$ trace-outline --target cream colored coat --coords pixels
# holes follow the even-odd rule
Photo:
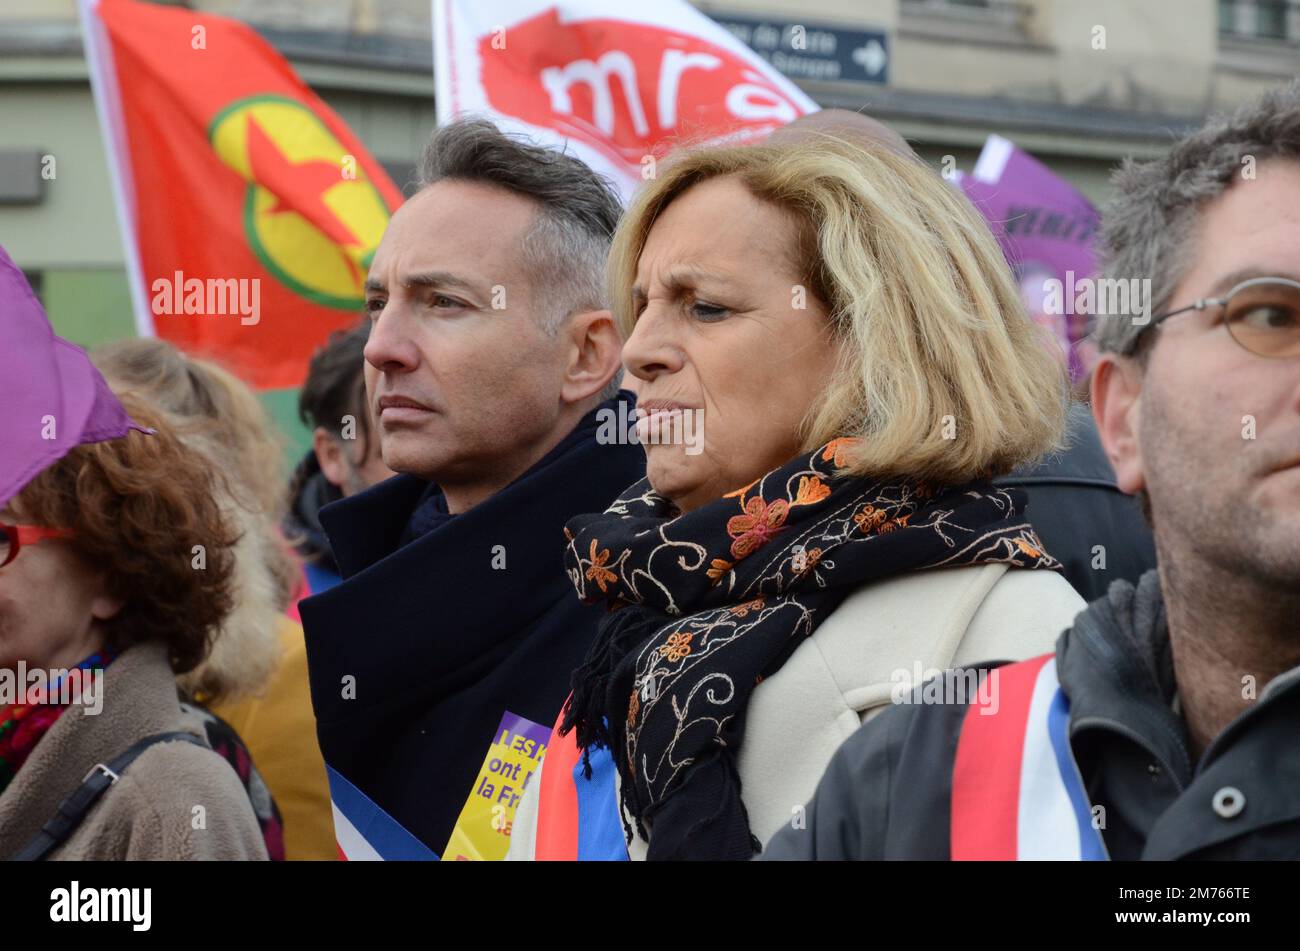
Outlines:
[[[135,760],[93,806],[67,840],[49,855],[54,860],[265,860],[268,854],[247,793],[230,763],[209,748],[171,740],[150,747]],[[128,648],[104,670],[102,710],[95,716],[79,705],[72,705],[53,723],[0,796],[0,858],[9,859],[33,839],[63,801],[79,787],[94,764],[108,762],[148,735],[185,731],[207,740],[202,722],[181,710],[173,673],[163,644],[152,642]],[[195,806],[203,806],[199,823]]]
[[[1068,627],[1085,603],[1060,574],[1046,570],[1010,569],[1001,563],[979,566],[915,572],[866,585],[850,596],[791,656],[778,672],[758,686],[751,697],[738,767],[752,831],[764,843],[811,798],[832,754],[866,719],[884,709],[917,673],[996,660],[1019,660],[1052,651],[1059,634]],[[512,828],[509,860],[533,859],[540,769],[522,800]],[[637,836],[629,848],[632,859],[645,859],[647,843]]]

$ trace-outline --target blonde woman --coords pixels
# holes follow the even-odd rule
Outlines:
[[[637,379],[648,474],[605,511],[569,522],[566,560],[579,597],[610,607],[537,775],[532,777],[512,830],[513,858],[745,859],[800,812],[836,748],[871,714],[911,694],[905,688],[931,671],[993,657],[1017,659],[1046,651],[1082,605],[1024,518],[1022,493],[995,488],[988,480],[1057,446],[1066,420],[1066,385],[1062,372],[1025,314],[1002,254],[976,211],[928,167],[885,145],[817,134],[799,141],[686,153],[644,189],[620,224],[610,256],[611,300],[625,337],[624,366]]]
[[[224,516],[239,534],[234,550],[234,609],[216,634],[207,659],[177,681],[183,692],[229,724],[243,741],[255,765],[283,819],[283,857],[290,859],[331,859],[336,857],[327,781],[311,707],[302,628],[285,614],[300,578],[301,567],[278,528],[287,503],[284,488],[285,457],[273,423],[254,392],[217,364],[185,356],[164,340],[138,338],[103,346],[91,356],[114,390],[148,400],[167,415],[170,426],[190,446],[204,453],[216,477]],[[257,806],[259,780],[252,780],[249,790]],[[269,811],[264,801],[258,813]]]

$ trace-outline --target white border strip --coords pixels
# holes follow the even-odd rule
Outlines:
[[[361,834],[343,813],[335,803],[331,802],[337,844],[348,861],[384,861],[378,852]]]
[[[156,334],[144,286],[135,219],[135,188],[129,164],[129,154],[111,45],[99,15],[100,0],[78,0],[78,9],[81,22],[84,52],[109,168],[111,184],[123,246],[137,332],[140,336],[151,337]]]
[[[998,184],[1001,180],[1005,168],[1014,150],[1014,145],[1010,140],[992,133],[986,140],[971,175],[975,180],[990,184]]]
[[[1062,778],[1048,727],[1048,713],[1058,689],[1054,657],[1040,668],[1034,687],[1025,733],[1018,809],[1017,860],[1057,860],[1078,861],[1082,857],[1074,808]]]

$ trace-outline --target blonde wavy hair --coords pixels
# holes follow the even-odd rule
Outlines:
[[[660,166],[659,175],[638,193],[615,233],[609,264],[610,300],[617,325],[626,339],[636,322],[631,291],[648,234],[664,208],[694,185],[732,175],[758,198],[786,211],[799,228],[798,247],[792,250],[808,290],[825,305],[844,357],[801,425],[802,452],[841,436],[858,437],[846,474],[909,477],[952,484],[1001,475],[1060,446],[1067,417],[1067,378],[1043,331],[1028,318],[1008,264],[985,222],[963,194],[922,163],[879,144],[850,142],[833,134],[815,133],[797,142],[687,150]],[[955,438],[944,438],[948,422],[955,426]]]
[[[159,339],[131,339],[96,348],[91,358],[116,393],[149,402],[180,441],[209,460],[223,518],[238,537],[233,549],[232,610],[215,635],[205,661],[177,678],[178,686],[197,701],[207,704],[259,695],[281,659],[278,625],[297,587],[300,567],[279,529],[285,506],[285,453],[273,422],[252,389],[217,364],[187,357],[170,344]]]

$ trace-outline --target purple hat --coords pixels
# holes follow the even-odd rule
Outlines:
[[[77,445],[121,437],[133,428],[138,429],[83,350],[54,335],[47,317],[23,275],[4,248],[0,246],[0,508],[7,504],[30,480]]]

